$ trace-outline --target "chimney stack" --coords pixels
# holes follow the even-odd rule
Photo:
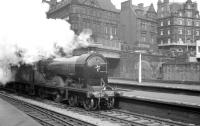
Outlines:
[[[143,8],[144,6],[144,4],[143,3],[139,3],[138,6],[139,7]]]

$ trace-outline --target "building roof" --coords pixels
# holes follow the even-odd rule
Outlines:
[[[120,10],[116,9],[116,8],[111,1],[112,0],[61,0],[60,2],[56,2],[58,3],[52,8],[55,9],[55,8],[58,9],[62,7],[71,3],[75,3],[86,4],[90,5],[93,4],[96,6],[94,7],[98,7],[105,10],[117,12],[120,12]],[[51,2],[47,2],[51,5],[53,5],[53,1],[51,4]],[[52,1],[54,0],[50,0]]]
[[[180,2],[171,2],[173,3],[169,3],[169,8],[171,13],[174,13],[178,11],[179,10],[183,9],[184,5],[184,3]]]
[[[152,4],[149,6],[144,7],[143,4],[139,4],[136,6],[137,5],[132,5],[132,7],[135,12],[137,16],[141,16],[141,15],[145,16],[148,12],[152,12],[156,13],[155,9],[154,8],[153,4]],[[137,13],[137,11],[140,11],[140,13]]]
[[[110,0],[97,0],[99,3],[102,9],[113,11],[115,11],[119,12],[121,10],[116,9],[116,8],[112,3]]]

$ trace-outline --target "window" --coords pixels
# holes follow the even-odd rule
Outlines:
[[[188,9],[191,9],[191,5],[188,5]]]
[[[192,20],[190,19],[187,20],[187,25],[190,26],[192,25]]]
[[[187,16],[188,17],[192,17],[192,12],[188,12],[190,11],[186,12]]]
[[[160,42],[161,46],[163,44],[163,40],[161,40]]]
[[[146,29],[146,23],[145,22],[141,22],[141,27],[142,29]]]
[[[171,41],[171,40],[169,37],[168,42],[169,45]]]
[[[196,14],[196,18],[199,18],[199,16],[200,15]]]
[[[180,39],[177,41],[182,42],[182,38],[178,38]]]
[[[187,35],[191,35],[191,30],[187,30]]]
[[[178,34],[182,34],[183,30],[182,29],[178,29]]]
[[[178,19],[178,25],[183,25],[183,19]]]
[[[195,23],[195,26],[199,26],[199,22],[197,20]]]
[[[152,45],[154,42],[154,38],[152,36],[151,41]]]
[[[179,12],[179,16],[182,17],[182,12]]]
[[[168,25],[170,25],[170,20],[168,20]]]
[[[113,28],[113,35],[116,35],[117,34],[116,29],[117,28]]]
[[[160,35],[163,35],[163,31],[160,31]]]
[[[160,25],[163,26],[163,22],[162,20]]]
[[[198,51],[200,54],[200,46],[198,46]]]
[[[199,36],[199,31],[196,31],[196,36]]]
[[[142,42],[146,42],[146,37],[142,36]]]
[[[161,11],[164,11],[164,7],[161,7]]]
[[[168,35],[170,35],[170,30],[168,30]]]
[[[151,31],[155,32],[156,30],[156,26],[152,24],[151,25]]]
[[[106,25],[105,30],[106,35],[108,32],[108,27]]]
[[[187,40],[186,40],[187,45],[188,44],[192,41],[188,38]]]
[[[141,34],[141,40],[142,42],[146,42],[146,34]]]

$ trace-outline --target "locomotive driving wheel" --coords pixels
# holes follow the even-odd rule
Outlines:
[[[62,101],[62,97],[60,93],[57,91],[56,91],[53,97],[53,100],[58,103]]]
[[[69,95],[68,101],[69,105],[73,107],[77,106],[78,104],[77,100],[77,96],[71,95],[70,97]]]
[[[98,106],[98,101],[92,98],[86,98],[83,103],[84,108],[87,110],[96,110]]]
[[[34,96],[35,94],[35,89],[33,85],[27,85],[26,88],[26,92],[27,90],[28,94]]]
[[[115,99],[113,98],[109,98],[107,102],[107,108],[110,109],[114,108]]]
[[[44,91],[46,91],[42,88],[39,88],[38,93],[39,97],[43,99],[47,96],[45,94]]]

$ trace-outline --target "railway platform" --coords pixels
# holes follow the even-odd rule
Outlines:
[[[159,83],[145,82],[139,83],[135,81],[126,80],[114,79],[109,79],[109,83],[117,83],[113,86],[116,86],[118,91],[120,95],[118,98],[119,98],[119,103],[118,104],[119,108],[129,111],[153,116],[167,119],[172,120],[189,123],[192,125],[194,124],[196,125],[200,125],[200,86],[196,85],[178,84]],[[127,88],[117,88],[119,83],[123,85],[135,85],[134,88],[129,88],[132,86],[123,86]],[[196,94],[190,94],[186,93],[185,94],[186,90],[192,90],[189,92],[196,92]],[[172,90],[168,88],[173,88],[173,90],[178,90],[181,92],[167,92]],[[148,90],[143,90],[143,89],[148,87]],[[160,87],[155,90],[152,90],[157,87]],[[137,88],[137,85],[141,86],[139,87],[141,88]]]
[[[108,79],[109,83],[113,83],[123,85],[133,85],[147,87],[154,87],[165,88],[178,89],[189,90],[196,91],[200,91],[200,83],[199,85],[195,84],[186,84],[170,83],[166,83],[150,82],[144,82],[140,83],[136,81],[129,80],[119,79],[114,78],[110,78]]]
[[[40,124],[24,113],[13,106],[0,98],[0,126],[41,126]]]
[[[124,97],[136,99],[146,100],[154,102],[158,102],[172,105],[176,105],[188,107],[199,108],[200,110],[200,97],[198,96],[189,95],[185,94],[177,93],[158,92],[152,91],[132,90],[126,89],[122,89],[122,91],[120,91],[121,96],[119,97]],[[147,86],[165,88],[171,88],[178,89],[191,90],[200,91],[200,85],[195,85],[179,84],[161,83],[144,82],[140,83],[139,83],[135,81],[126,80],[116,79],[111,79],[110,77],[109,82],[110,83],[115,83],[128,85],[132,85]]]
[[[131,99],[136,99],[141,100],[154,102],[167,104],[171,105],[184,106],[182,107],[196,108],[200,109],[200,97],[198,96],[192,96],[181,94],[162,93],[158,92],[143,91],[139,91],[133,90],[135,91],[120,91],[121,96],[119,97],[123,97]]]

